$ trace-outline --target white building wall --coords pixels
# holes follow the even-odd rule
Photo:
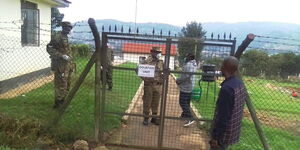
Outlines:
[[[139,63],[139,57],[146,57],[146,58],[150,55],[148,54],[138,54],[128,53],[124,53],[123,56],[123,60],[126,61],[132,62],[135,63]],[[169,66],[171,70],[174,70],[174,63],[175,65],[174,60],[174,56],[170,56],[170,61]],[[163,61],[165,59],[165,55],[162,55],[161,59],[162,58]]]
[[[21,18],[21,0],[0,0],[0,81],[16,77],[25,74],[46,68],[50,67],[50,61],[48,53],[46,51],[46,46],[49,42],[51,38],[51,6],[45,3],[41,3],[40,0],[27,0],[37,4],[40,12],[39,14],[40,22],[40,46],[21,46],[21,27],[22,23]]]

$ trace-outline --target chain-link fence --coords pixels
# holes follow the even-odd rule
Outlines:
[[[54,101],[54,74],[51,70],[51,60],[46,50],[47,45],[50,41],[51,35],[51,31],[45,29],[39,34],[30,30],[25,31],[28,37],[31,35],[38,36],[36,44],[27,44],[22,41],[21,28],[8,29],[7,27],[3,27],[0,31],[0,104],[0,116],[7,119],[1,119],[1,132],[0,145],[6,145],[17,148],[22,147],[32,148],[37,147],[44,148],[45,145],[54,145],[64,147],[61,142],[67,143],[80,138],[89,140],[94,138],[94,88],[95,81],[94,69],[89,73],[59,124],[50,130],[47,130],[57,115],[56,109],[53,109]],[[73,52],[72,56],[73,60],[76,64],[76,68],[71,77],[71,85],[69,89],[71,89],[89,60],[93,52],[91,46],[78,44],[69,45]],[[69,38],[69,42],[75,39]],[[6,23],[7,26],[10,24]]]
[[[176,83],[176,78],[188,73],[181,71],[177,61],[178,38],[151,35],[123,34],[106,33],[106,39],[102,34],[103,45],[109,46],[100,51],[107,63],[110,58],[113,62],[106,66],[112,66],[112,72],[105,72],[108,81],[112,73],[112,81],[103,89],[102,96],[100,126],[100,137],[108,145],[114,145],[141,148],[190,149],[208,149],[209,131],[219,90],[219,85],[225,79],[218,76],[208,81],[203,79],[203,70],[198,66],[197,72],[193,73],[195,81],[192,97],[193,118],[196,122],[187,127],[183,127],[186,120],[180,117],[182,110],[179,104],[179,89]],[[45,131],[52,122],[57,113],[52,107],[54,103],[54,95],[53,74],[50,69],[50,59],[45,47],[50,42],[50,37],[39,39],[38,45],[22,45],[22,40],[18,35],[20,31],[11,31],[0,29],[0,44],[0,77],[0,98],[1,128],[5,133],[1,131],[0,144],[15,147],[32,147],[72,142],[77,139],[85,139],[92,142],[95,138],[95,85],[95,68],[91,69],[59,122],[53,130]],[[241,70],[243,74],[243,79],[255,109],[270,148],[275,150],[284,149],[297,149],[300,143],[299,134],[300,122],[299,107],[299,96],[295,95],[300,93],[298,77],[281,78],[273,76],[269,78],[266,73],[260,72],[258,77],[247,73],[250,67],[245,65],[245,57],[241,57]],[[148,126],[143,124],[145,115],[143,108],[144,90],[144,81],[138,75],[136,68],[145,62],[150,55],[151,47],[162,47],[162,59],[166,68],[162,70],[163,82],[158,85],[153,85],[160,89],[161,94],[159,99],[158,114],[149,114]],[[249,112],[245,105],[241,137],[241,141],[229,149],[263,149],[260,139]],[[71,89],[79,78],[94,51],[92,47],[78,44],[70,46],[73,50],[73,58],[76,65],[76,71],[72,73]],[[150,122],[151,118],[161,118],[160,126]],[[78,42],[90,42],[94,39],[74,38]],[[114,56],[106,55],[111,49]],[[45,31],[41,34],[50,34],[50,31]],[[210,51],[210,46],[206,46],[206,51]],[[112,90],[108,89],[109,84],[112,84]],[[89,35],[90,31],[81,31]],[[216,71],[220,70],[217,65]],[[212,52],[217,48],[213,47]],[[30,124],[33,121],[35,125]],[[75,34],[83,34],[79,32]]]

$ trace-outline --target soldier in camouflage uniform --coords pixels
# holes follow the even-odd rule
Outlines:
[[[62,31],[52,38],[50,42],[47,46],[47,51],[50,55],[51,61],[51,70],[54,71],[54,77],[55,99],[55,103],[53,107],[54,108],[59,108],[64,102],[66,96],[67,96],[70,86],[71,73],[72,73],[75,68],[75,64],[72,62],[71,51],[68,41],[68,35],[71,30],[72,30],[72,26],[70,22],[62,22],[61,25],[62,27]]]
[[[162,90],[163,76],[163,72],[162,74],[163,68],[163,60],[160,59],[161,53],[161,48],[159,47],[153,47],[151,50],[151,56],[150,56],[145,60],[144,64],[154,65],[155,67],[155,73],[154,78],[143,77],[144,82],[144,86],[143,105],[143,114],[145,115],[143,123],[144,125],[148,125],[148,121],[149,119],[148,115],[150,114],[150,109],[152,113],[152,115],[156,115],[158,114],[158,110],[159,102]],[[160,120],[155,117],[151,119],[151,123],[154,123],[155,125],[159,125]]]

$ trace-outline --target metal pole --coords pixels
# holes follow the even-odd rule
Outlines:
[[[167,96],[168,89],[169,77],[170,72],[169,67],[170,58],[170,54],[172,39],[170,38],[168,38],[166,42],[166,50],[164,66],[163,70],[163,74],[164,78],[162,90],[163,91],[162,93],[160,115],[161,120],[160,121],[159,131],[158,140],[158,148],[161,149],[163,145],[163,133],[164,129],[165,115],[166,108]]]
[[[95,135],[95,141],[99,142],[99,124],[100,110],[101,92],[100,90],[101,86],[101,67],[100,48],[100,38],[99,33],[96,26],[95,20],[90,18],[88,21],[89,24],[91,28],[94,38],[95,42],[96,54],[95,71],[95,108],[94,113],[95,129],[94,127]]]
[[[137,15],[137,7],[138,9],[137,4],[138,0],[136,0],[135,14],[135,30],[134,30],[136,33],[137,29],[136,25]]]
[[[197,39],[195,39],[194,54],[196,58],[197,57],[196,52],[197,54]]]
[[[101,55],[102,71],[102,89],[100,113],[100,129],[103,129],[101,130],[100,131],[100,141],[103,142],[104,142],[104,130],[103,132],[104,126],[104,117],[106,97],[106,78],[107,62],[106,64],[107,58],[106,59],[107,53],[107,44],[108,42],[107,35],[106,33],[102,33],[102,44],[101,51],[102,57]]]

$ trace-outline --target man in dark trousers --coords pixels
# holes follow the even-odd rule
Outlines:
[[[180,88],[179,103],[182,109],[182,112],[180,116],[181,117],[185,119],[186,119],[186,124],[185,122],[184,127],[188,127],[189,126],[195,122],[191,113],[190,108],[190,103],[192,92],[195,82],[195,78],[193,74],[181,74],[181,75],[177,80],[176,78],[176,82]],[[183,72],[187,72],[192,73],[196,72],[197,68],[197,64],[195,58],[195,57],[193,54],[187,53],[185,59],[185,63],[182,69]]]
[[[240,135],[241,126],[243,114],[243,109],[247,96],[247,92],[243,83],[236,75],[237,75],[239,60],[235,57],[232,56],[225,58],[222,64],[221,69],[222,74],[226,79],[221,83],[221,87],[218,99],[216,103],[216,107],[213,121],[212,126],[211,140],[210,141],[211,150],[226,150],[228,146],[236,143],[239,141]]]

